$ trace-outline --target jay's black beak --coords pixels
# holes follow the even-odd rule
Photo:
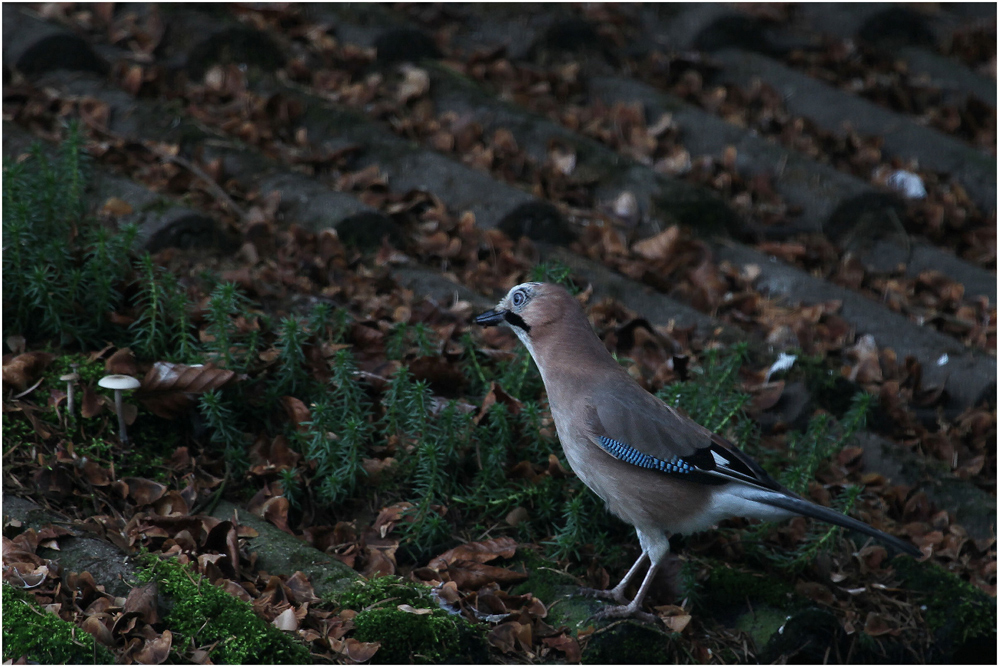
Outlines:
[[[483,313],[475,317],[475,323],[484,326],[495,326],[501,324],[504,320],[505,312],[494,309]]]

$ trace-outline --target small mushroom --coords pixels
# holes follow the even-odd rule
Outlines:
[[[123,444],[128,444],[129,441],[127,433],[123,410],[122,393],[125,391],[130,391],[138,388],[141,384],[139,380],[127,375],[114,374],[105,376],[98,381],[99,386],[105,388],[114,390],[115,394],[115,406],[120,428],[119,433],[120,439]]]
[[[79,374],[74,369],[74,372],[60,376],[59,380],[67,383],[67,419],[74,419],[74,388],[75,384],[80,378]]]

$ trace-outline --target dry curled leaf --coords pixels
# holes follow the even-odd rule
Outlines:
[[[299,624],[295,614],[295,609],[292,607],[288,607],[275,618],[272,622],[273,625],[282,631],[293,632],[298,630]]]
[[[55,358],[54,354],[37,351],[20,354],[10,359],[5,359],[2,369],[2,375],[3,383],[11,385],[19,391],[22,391],[39,376],[46,366]]]
[[[85,385],[83,389],[83,396],[81,402],[81,414],[86,419],[90,419],[100,414],[104,407],[103,397],[97,393],[93,387],[89,385]]]
[[[170,651],[172,644],[172,634],[170,630],[164,630],[161,636],[154,639],[147,640],[139,651],[134,654],[134,658],[137,663],[153,665],[164,663],[170,655]]]
[[[157,583],[154,581],[142,586],[137,586],[130,591],[122,609],[123,613],[133,612],[137,612],[142,620],[147,623],[152,624],[158,622],[157,605],[157,598],[158,594]]]
[[[380,648],[380,644],[376,642],[362,642],[353,638],[346,639],[343,652],[346,657],[353,663],[363,663],[369,661]]]
[[[281,402],[289,419],[299,431],[305,431],[304,423],[309,422],[311,418],[310,411],[303,401],[293,396],[282,396]]]
[[[550,647],[565,653],[566,663],[575,664],[581,662],[581,649],[576,638],[563,634],[552,637],[546,637],[542,639],[543,643]]]
[[[132,498],[139,506],[151,504],[162,497],[167,492],[167,487],[163,484],[142,478],[134,477],[126,477],[122,479],[128,485],[128,497]]]
[[[502,537],[484,541],[462,544],[441,554],[429,563],[430,568],[441,569],[457,561],[466,561],[484,563],[491,561],[498,557],[510,558],[515,555],[517,544],[515,540],[509,537]]]
[[[667,605],[656,607],[656,611],[668,630],[679,633],[685,629],[692,619],[690,613],[682,607],[674,605]]]
[[[145,375],[136,396],[149,410],[159,417],[167,419],[175,418],[193,404],[193,395],[219,388],[231,382],[236,376],[232,370],[219,369],[209,363],[203,366],[191,366],[166,362],[156,362]]]
[[[641,257],[650,261],[665,260],[669,258],[675,251],[680,237],[680,227],[674,224],[662,232],[654,236],[643,240],[636,243],[632,246],[632,250]]]
[[[116,374],[134,376],[138,371],[134,354],[130,348],[126,347],[117,350],[105,361],[105,369],[108,374]]]
[[[430,88],[430,77],[426,70],[419,68],[408,63],[403,63],[400,67],[403,74],[403,79],[398,88],[397,95],[397,100],[404,104],[412,99],[420,97],[427,93]]]
[[[899,630],[894,627],[889,618],[882,614],[872,611],[867,615],[864,628],[865,634],[873,637],[877,637],[888,634],[898,634]]]

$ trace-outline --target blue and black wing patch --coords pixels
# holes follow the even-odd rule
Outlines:
[[[709,453],[703,450],[696,452],[688,459],[675,456],[667,460],[661,459],[644,453],[627,444],[606,436],[601,436],[597,441],[602,449],[615,458],[624,462],[639,467],[659,471],[667,474],[676,475],[696,482],[710,484],[723,484],[729,481],[719,476],[712,470],[714,462]],[[703,466],[695,459],[706,459]]]
[[[645,454],[626,444],[602,435],[599,439],[599,444],[603,449],[616,458],[630,464],[645,468],[653,469],[668,473],[690,473],[698,470],[681,458],[676,456],[668,460],[661,459]]]

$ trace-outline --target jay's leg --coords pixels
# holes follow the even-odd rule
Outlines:
[[[596,597],[612,599],[622,605],[626,603],[625,589],[646,559],[647,555],[644,551],[614,589],[600,589],[582,588],[579,592],[584,595],[588,595]]]
[[[634,617],[650,623],[656,623],[657,617],[641,610],[641,605],[649,587],[654,578],[658,568],[658,563],[652,563],[634,599],[629,604],[617,606],[608,607],[595,614],[592,618],[597,619]]]
[[[643,557],[639,559],[639,563],[647,556],[651,562],[649,569],[635,597],[630,603],[612,607],[608,607],[594,615],[593,619],[610,618],[635,617],[647,622],[655,623],[657,619],[654,615],[642,611],[641,606],[658,569],[669,550],[669,543],[668,536],[663,533],[644,533],[639,529],[638,534],[643,550]],[[637,563],[627,575],[626,579],[631,577],[639,564]]]

